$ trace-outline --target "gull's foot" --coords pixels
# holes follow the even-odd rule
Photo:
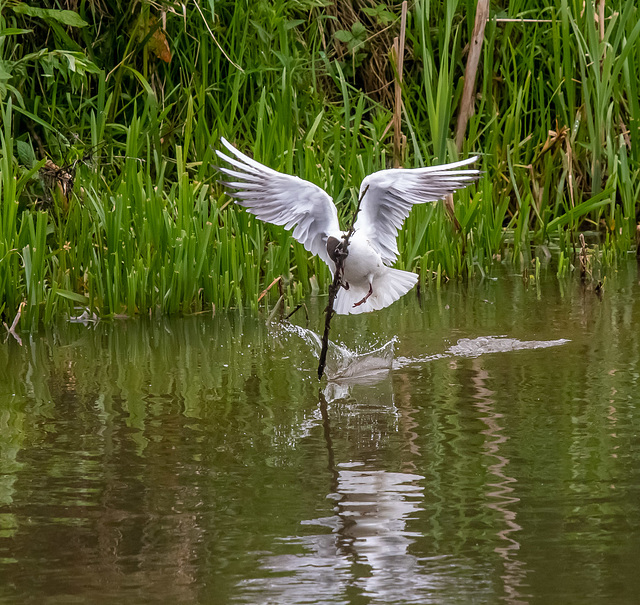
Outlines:
[[[366,296],[361,300],[353,304],[354,308],[361,305],[365,303],[369,297],[373,294],[373,290],[371,282],[370,285],[369,290]]]

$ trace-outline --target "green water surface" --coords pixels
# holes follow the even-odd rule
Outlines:
[[[602,298],[576,280],[558,281],[554,275],[537,284],[509,275],[466,286],[451,284],[406,298],[376,314],[334,318],[332,336],[351,350],[368,351],[397,337],[392,371],[339,384],[317,383],[315,350],[301,334],[245,312],[169,320],[125,320],[88,325],[64,323],[51,332],[22,336],[22,345],[5,334],[0,345],[0,603],[351,603],[355,604],[426,603],[639,603],[640,591],[640,280],[635,261],[608,275]],[[309,329],[320,330],[325,299],[311,300]],[[301,311],[291,321],[307,328]]]

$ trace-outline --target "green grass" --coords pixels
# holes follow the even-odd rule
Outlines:
[[[38,16],[28,16],[5,4],[0,19],[0,93],[2,100],[0,179],[0,315],[10,324],[21,302],[26,302],[19,327],[32,330],[88,308],[101,316],[209,312],[213,307],[270,308],[281,294],[276,287],[258,304],[259,294],[280,275],[287,305],[292,305],[317,285],[325,292],[329,271],[279,228],[261,224],[230,202],[216,182],[214,150],[221,135],[269,166],[306,178],[325,188],[336,200],[345,223],[353,210],[359,182],[368,172],[389,166],[392,152],[391,105],[366,78],[375,68],[391,81],[387,42],[398,29],[400,3],[389,3],[385,13],[359,12],[367,37],[348,48],[333,37],[337,30],[358,32],[341,3],[248,1],[187,4],[186,19],[166,5],[166,36],[161,32],[162,14],[150,3],[137,4],[134,13],[101,14],[99,4],[81,4],[80,21],[69,27],[62,4]],[[442,204],[414,208],[399,239],[399,266],[420,272],[422,284],[491,274],[493,263],[506,262],[522,273],[533,274],[536,250],[551,249],[559,276],[572,270],[579,230],[597,231],[602,242],[594,252],[610,266],[635,246],[640,197],[639,122],[640,18],[633,0],[608,2],[603,40],[591,4],[576,0],[515,1],[493,4],[477,80],[476,106],[460,156],[479,152],[484,175],[477,187],[456,195],[457,231]],[[403,92],[403,131],[407,137],[406,168],[457,159],[453,138],[476,2],[418,0],[409,11]],[[68,197],[54,185],[56,175],[74,174],[74,188]],[[169,64],[158,58],[152,46],[165,43],[173,56]],[[43,178],[47,156],[60,168],[52,180]],[[504,17],[534,19],[538,22],[503,22]],[[371,8],[376,2],[362,0],[355,5]],[[47,38],[49,47],[40,49],[37,41]]]

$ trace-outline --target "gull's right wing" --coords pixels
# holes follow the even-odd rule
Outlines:
[[[324,190],[312,183],[295,176],[283,174],[265,166],[245,155],[236,149],[222,137],[221,143],[234,157],[226,155],[220,151],[216,151],[217,155],[231,166],[218,168],[229,178],[223,184],[231,189],[228,193],[238,203],[261,220],[293,230],[292,236],[310,252],[319,256],[333,271],[334,265],[328,255],[326,245],[328,236],[340,232],[337,210],[331,198]]]

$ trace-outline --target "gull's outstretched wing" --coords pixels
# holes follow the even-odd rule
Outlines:
[[[222,137],[221,142],[234,157],[226,155],[220,151],[216,151],[218,156],[234,168],[219,168],[229,179],[221,183],[230,188],[229,194],[238,203],[261,220],[293,230],[292,236],[310,252],[319,256],[332,270],[334,266],[327,253],[326,244],[328,235],[340,231],[336,206],[326,192],[314,184],[298,177],[280,173],[265,166],[238,151]]]
[[[360,190],[360,198],[366,189],[354,227],[366,235],[370,243],[381,256],[384,263],[390,266],[398,256],[396,237],[414,204],[436,201],[476,181],[479,177],[480,171],[473,169],[459,169],[476,161],[477,156],[458,162],[430,167],[411,169],[387,169],[370,174],[362,182]]]

